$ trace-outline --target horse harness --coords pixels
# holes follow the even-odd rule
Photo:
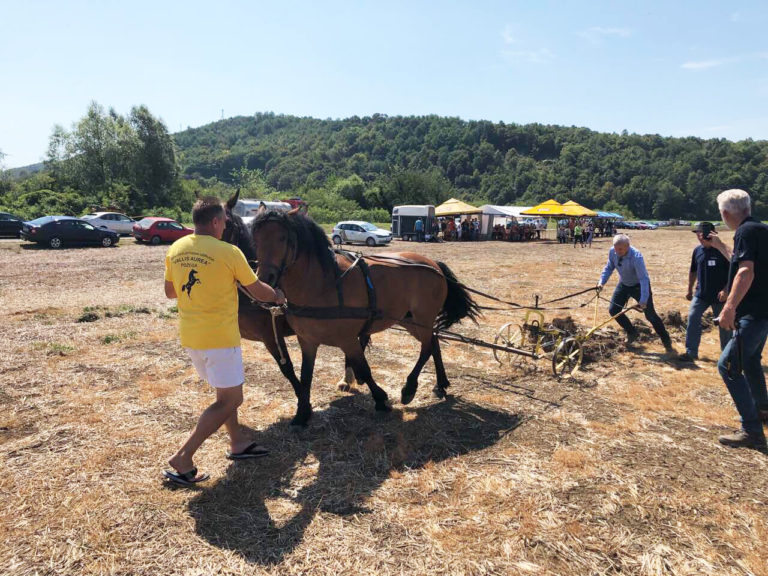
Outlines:
[[[247,297],[251,304],[259,306],[271,312],[273,317],[284,314],[290,314],[298,317],[318,319],[365,319],[366,321],[359,334],[360,335],[368,333],[374,321],[381,319],[383,315],[382,311],[378,308],[376,290],[370,275],[370,268],[362,254],[333,248],[335,283],[338,301],[338,306],[300,306],[287,302],[282,306],[277,306],[256,301],[239,285],[240,291]],[[368,307],[358,307],[344,306],[343,279],[355,268],[359,268],[363,275],[368,298]],[[342,272],[335,257],[337,253],[352,263],[347,269]],[[249,260],[249,265],[254,269],[258,267],[258,262]]]
[[[362,254],[333,248],[334,258],[335,285],[337,294],[338,305],[321,307],[309,306],[298,306],[288,302],[286,313],[299,317],[318,319],[365,319],[366,321],[359,333],[360,336],[368,333],[374,321],[381,319],[383,315],[382,310],[378,308],[376,290],[370,275],[370,268]],[[344,302],[343,281],[349,272],[355,268],[359,268],[363,275],[368,299],[368,307],[357,307],[345,306]],[[351,262],[350,266],[342,272],[334,255],[340,255]]]

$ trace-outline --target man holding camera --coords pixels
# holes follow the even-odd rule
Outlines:
[[[725,301],[731,251],[718,239],[712,222],[700,222],[694,230],[700,245],[695,248],[692,255],[689,277],[688,289],[686,297],[690,304],[686,334],[685,352],[677,357],[679,361],[693,363],[698,357],[698,352],[702,331],[701,320],[703,313],[710,307],[715,318],[719,315]],[[730,332],[721,326],[719,332],[721,350],[724,348],[731,336]],[[696,285],[695,295],[692,289]]]
[[[723,220],[729,228],[736,230],[729,274],[728,297],[719,316],[720,327],[734,331],[734,335],[723,350],[718,363],[718,369],[727,387],[741,418],[742,428],[734,434],[721,436],[718,441],[726,446],[751,448],[764,452],[768,451],[762,423],[768,421],[768,393],[761,363],[761,357],[768,333],[768,227],[751,217],[751,203],[749,195],[743,190],[734,189],[722,192],[717,198],[718,206]]]

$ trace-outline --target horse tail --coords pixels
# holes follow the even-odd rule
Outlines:
[[[481,313],[477,303],[473,299],[462,283],[458,281],[455,275],[445,263],[437,261],[437,263],[446,279],[448,292],[442,308],[436,319],[435,326],[436,330],[444,330],[463,319],[468,318],[475,322]]]

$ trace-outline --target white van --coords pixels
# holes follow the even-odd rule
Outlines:
[[[282,211],[287,211],[291,209],[291,205],[286,202],[249,199],[241,199],[237,201],[232,213],[242,217],[251,216],[255,216],[258,210],[263,203],[267,210]]]

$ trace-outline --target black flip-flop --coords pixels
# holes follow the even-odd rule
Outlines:
[[[256,442],[252,443],[241,452],[237,453],[233,453],[229,451],[226,453],[226,457],[231,460],[237,460],[252,459],[264,457],[269,454],[269,450],[261,446]]]
[[[165,470],[163,473],[164,477],[172,483],[187,487],[195,486],[198,483],[206,481],[211,477],[207,474],[202,474],[198,476],[198,472],[197,468],[194,468],[183,474],[174,470]]]

